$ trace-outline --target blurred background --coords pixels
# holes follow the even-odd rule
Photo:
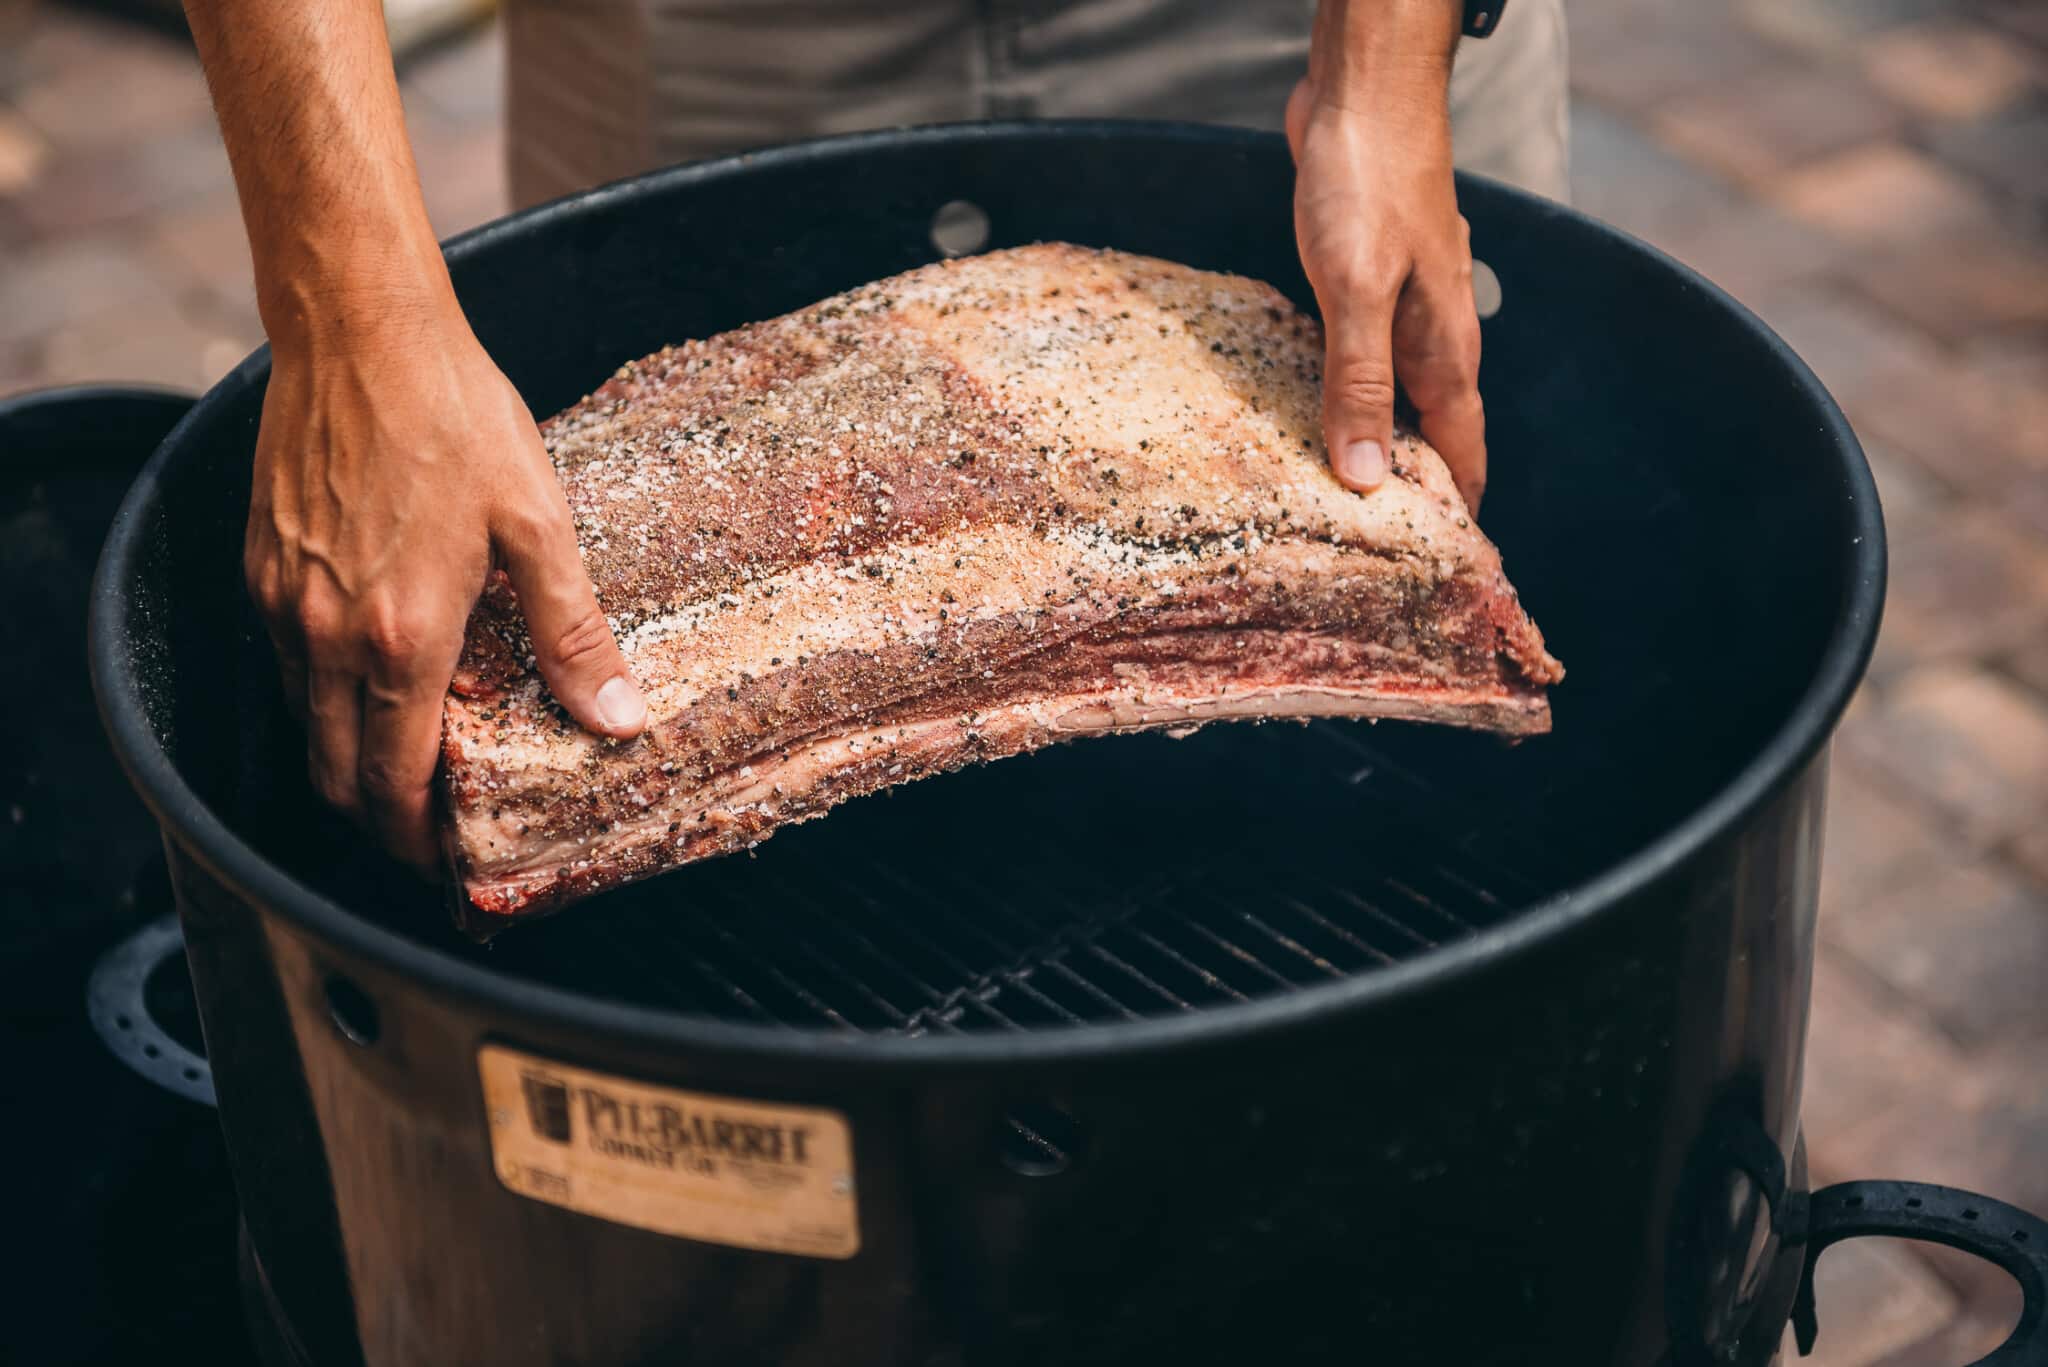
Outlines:
[[[1878,659],[1837,746],[1805,1107],[1814,1182],[1893,1175],[1966,1186],[2048,1213],[2048,508],[2048,0],[1570,0],[1574,79],[1573,178],[1576,203],[1695,265],[1773,323],[1820,374],[1852,417],[1878,474],[1892,539],[1892,587]],[[233,191],[199,74],[173,5],[0,0],[0,393],[96,379],[203,388],[262,341]],[[387,6],[427,203],[444,236],[504,212],[501,47],[488,0],[391,0]],[[2012,1284],[1991,1268],[1922,1245],[1847,1243],[1821,1262],[1822,1367],[1919,1367],[1965,1360],[2003,1337],[2017,1310]],[[1752,463],[1767,494],[1770,452],[1730,452]]]

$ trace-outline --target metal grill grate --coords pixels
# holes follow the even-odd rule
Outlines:
[[[790,1027],[912,1035],[1024,1030],[1186,1013],[1374,970],[1477,932],[1557,884],[1547,850],[1510,844],[1497,822],[1449,826],[1446,802],[1347,727],[1317,724],[1314,753],[1325,771],[1298,775],[1309,794],[1341,786],[1353,799],[1335,829],[1305,829],[1276,842],[1284,823],[1250,824],[1229,839],[1194,831],[1176,854],[1152,858],[1138,879],[1099,829],[1105,809],[1076,805],[1056,774],[1033,803],[1012,804],[1039,822],[1022,841],[979,857],[903,857],[900,840],[862,841],[861,823],[932,824],[946,795],[925,784],[920,810],[856,805],[762,847],[762,858],[720,860],[608,897],[603,903],[507,936],[489,954],[496,967],[668,1009]],[[1012,789],[1028,761],[992,767]],[[1323,856],[1330,840],[1350,842],[1341,862]],[[952,831],[933,840],[949,852],[961,843]]]

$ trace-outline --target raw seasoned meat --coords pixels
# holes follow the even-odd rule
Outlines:
[[[511,590],[496,581],[479,602],[446,708],[442,775],[447,844],[473,933],[763,838],[880,787],[1090,734],[1241,718],[1352,716],[1409,718],[1526,734],[1549,729],[1545,687],[1563,677],[1435,453],[1410,434],[1397,439],[1392,479],[1369,496],[1346,491],[1328,471],[1319,430],[1320,329],[1268,285],[1130,255],[1049,244],[928,266],[773,320],[637,360],[543,428],[599,596],[650,704],[647,732],[625,744],[593,738],[554,706],[536,672]]]

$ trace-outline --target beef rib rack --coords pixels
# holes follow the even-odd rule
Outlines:
[[[445,841],[473,935],[691,861],[743,848],[860,793],[1080,736],[1237,719],[1357,715],[1435,721],[1522,735],[1549,729],[1546,687],[1563,677],[1434,451],[1411,434],[1397,438],[1392,479],[1368,496],[1345,490],[1328,471],[1319,425],[1321,331],[1269,285],[1136,256],[1053,243],[944,262],[850,291],[798,312],[636,360],[541,429],[576,521],[586,567],[650,707],[646,732],[623,744],[586,734],[553,703],[534,667],[515,599],[500,577],[481,596],[446,705],[441,776]]]

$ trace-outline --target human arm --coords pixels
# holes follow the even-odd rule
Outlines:
[[[1302,260],[1326,324],[1325,430],[1334,470],[1347,485],[1368,490],[1387,477],[1396,382],[1417,410],[1422,435],[1443,455],[1469,505],[1476,509],[1486,478],[1484,415],[1477,388],[1480,334],[1472,292],[1469,232],[1455,204],[1447,87],[1463,17],[1458,0],[1321,0],[1313,31],[1310,70],[1290,99],[1285,124],[1297,164],[1296,227]]]
[[[422,201],[378,0],[187,0],[186,8],[233,167],[254,260],[258,306],[272,350],[244,547],[244,572],[279,653],[288,699],[307,719],[310,778],[324,798],[367,825],[395,854],[425,871],[438,865],[430,786],[439,752],[443,700],[460,653],[466,618],[493,565],[505,569],[528,621],[538,663],[558,701],[587,728],[621,738],[639,732],[646,710],[582,568],[570,513],[526,406],[474,337],[458,304]]]

